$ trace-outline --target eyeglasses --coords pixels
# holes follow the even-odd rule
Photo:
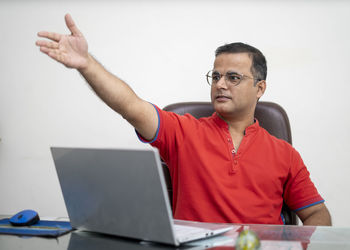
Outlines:
[[[236,86],[237,85],[241,82],[243,78],[249,78],[259,81],[261,80],[252,77],[237,73],[238,72],[228,72],[224,75],[223,75],[216,71],[210,70],[206,75],[206,77],[207,81],[210,86],[213,84],[217,84],[222,77],[225,76],[225,82],[231,84],[232,86]]]

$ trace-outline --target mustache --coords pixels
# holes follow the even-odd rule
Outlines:
[[[225,94],[225,93],[220,92],[215,94],[215,98],[223,97],[227,98],[232,99],[230,95],[229,94]]]

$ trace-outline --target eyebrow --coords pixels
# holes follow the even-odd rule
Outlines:
[[[243,75],[239,73],[234,71],[227,71],[226,74],[232,74]]]
[[[233,71],[228,71],[224,74],[234,74],[241,75],[243,74]],[[213,72],[213,73],[217,73],[221,74],[221,73],[214,69]]]

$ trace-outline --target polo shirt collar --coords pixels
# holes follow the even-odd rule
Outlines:
[[[215,111],[212,116],[212,117],[215,122],[219,127],[224,128],[228,130],[228,125]],[[254,123],[246,128],[245,131],[245,135],[248,135],[255,132],[260,128],[259,122],[255,117],[254,119]]]

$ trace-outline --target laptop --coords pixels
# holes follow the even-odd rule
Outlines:
[[[72,227],[78,229],[131,238],[168,244],[176,246],[186,242],[206,238],[226,232],[234,228],[230,225],[184,221],[173,219],[167,190],[158,150],[154,148],[146,149],[108,149],[52,147],[51,150],[67,210]]]

